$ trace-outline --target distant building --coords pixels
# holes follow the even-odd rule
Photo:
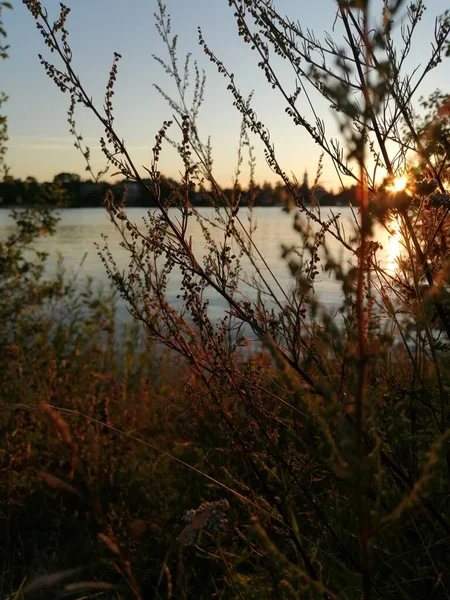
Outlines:
[[[308,174],[306,170],[305,170],[302,184],[299,188],[298,192],[298,196],[304,203],[309,204],[311,200],[311,194],[308,181]]]
[[[139,183],[135,181],[127,180],[123,182],[127,190],[127,201],[131,203],[137,202],[140,198],[141,194],[141,187]]]
[[[311,194],[316,201],[320,204],[321,204],[324,198],[330,195],[323,186],[319,185],[317,185],[311,192]]]

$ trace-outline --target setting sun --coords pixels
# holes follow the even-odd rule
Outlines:
[[[392,183],[389,187],[389,190],[393,192],[399,192],[403,190],[407,187],[408,181],[407,177],[405,176],[401,176],[395,178]]]

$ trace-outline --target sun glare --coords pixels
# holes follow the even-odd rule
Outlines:
[[[389,189],[393,192],[399,192],[403,190],[407,187],[408,183],[408,180],[406,176],[399,176],[401,177],[396,177],[393,182],[389,187]]]

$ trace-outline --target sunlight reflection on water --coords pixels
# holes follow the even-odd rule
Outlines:
[[[401,227],[399,217],[398,215],[389,222],[389,227],[392,233],[388,238],[388,259],[386,267],[387,272],[391,275],[395,275],[398,270],[398,262],[401,256],[402,239]]]
[[[49,275],[56,270],[58,251],[63,255],[65,266],[76,271],[86,254],[79,275],[91,275],[97,284],[108,284],[108,280],[94,244],[95,240],[102,245],[101,234],[107,234],[110,247],[121,270],[126,270],[128,265],[128,254],[119,246],[120,236],[108,219],[104,209],[100,208],[89,208],[85,209],[65,209],[61,211],[61,219],[55,236],[39,240],[38,248],[49,253],[47,268]],[[293,213],[287,214],[279,207],[254,209],[254,220],[257,226],[253,238],[255,243],[282,288],[286,290],[292,285],[293,279],[285,259],[282,258],[282,245],[299,245],[300,237],[293,227]],[[391,236],[381,226],[376,229],[374,237],[383,247],[378,256],[378,262],[392,274],[395,272],[401,244],[400,239],[400,226],[394,222],[391,226],[395,234]],[[315,289],[318,297],[325,307],[332,310],[340,306],[342,299],[341,284],[322,271],[317,276]],[[355,262],[351,253],[342,249],[337,241],[330,236],[329,243],[330,252],[348,268]],[[354,236],[354,225],[351,209],[337,206],[332,212],[341,214],[341,223],[348,239]],[[188,233],[192,238],[193,251],[198,256],[205,255],[205,246],[198,223],[192,223]],[[218,294],[210,292],[210,314],[213,319],[219,319],[227,308],[225,301]],[[168,300],[175,305],[179,305],[180,275],[174,272],[170,279],[167,292]],[[12,223],[8,216],[8,210],[0,209],[0,240],[11,231]],[[129,217],[138,224],[146,213],[145,209],[133,208],[128,210]],[[126,320],[130,319],[123,301],[118,301],[118,320]],[[247,281],[242,283],[242,292],[252,298],[256,298],[255,292]],[[258,262],[264,275],[270,280],[270,274],[259,257]],[[214,218],[214,210],[206,208],[200,211],[210,218]],[[222,234],[220,230],[215,228],[212,236],[218,240]],[[251,270],[249,263],[244,261],[243,268],[248,274]],[[328,208],[322,208],[323,216],[327,214]],[[245,223],[246,215],[242,214],[241,218]],[[274,289],[278,285],[272,280]]]

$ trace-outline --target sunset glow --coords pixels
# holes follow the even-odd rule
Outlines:
[[[408,181],[407,177],[405,176],[399,176],[401,177],[396,177],[393,182],[389,187],[388,189],[393,192],[399,192],[403,190],[407,187]]]

